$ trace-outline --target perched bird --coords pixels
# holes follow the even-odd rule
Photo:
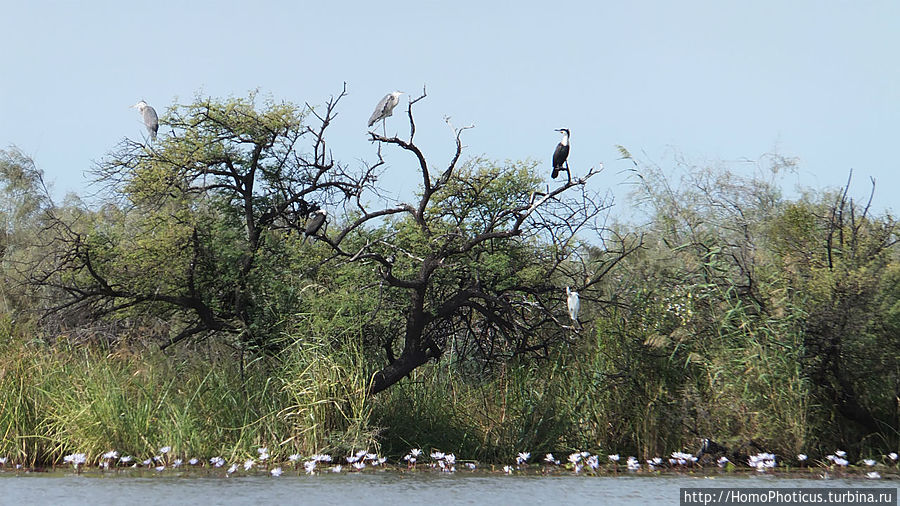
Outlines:
[[[305,244],[307,239],[311,236],[314,236],[321,228],[325,222],[327,214],[325,210],[319,209],[313,213],[307,224],[304,232],[305,236],[302,242]]]
[[[155,109],[142,100],[136,104],[131,108],[137,108],[141,114],[144,123],[150,135],[152,140],[156,140],[157,133],[159,126],[158,117]]]
[[[569,144],[569,136],[570,134],[568,129],[563,128],[555,130],[561,132],[563,136],[560,142],[555,149],[552,160],[553,169],[551,177],[555,179],[561,170],[565,170],[570,177],[567,162],[570,147]]]
[[[385,96],[378,104],[368,121],[368,126],[370,127],[380,120],[383,120],[392,115],[393,109],[398,105],[400,96],[404,92],[396,91]]]
[[[580,303],[579,296],[578,292],[572,290],[567,285],[566,289],[567,297],[567,303],[569,314],[574,323],[577,328],[579,324],[578,320],[578,316],[580,309]]]

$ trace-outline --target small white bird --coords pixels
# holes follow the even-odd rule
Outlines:
[[[308,222],[304,232],[305,236],[302,242],[304,245],[310,236],[314,236],[324,224],[327,214],[325,210],[320,209],[314,212]]]
[[[400,91],[395,91],[385,96],[378,104],[368,121],[368,126],[370,127],[380,120],[383,120],[392,115],[393,110],[399,103],[399,97],[404,93]]]
[[[580,303],[579,296],[578,292],[572,290],[567,285],[566,289],[567,297],[567,303],[569,314],[571,318],[575,324],[576,328],[579,326],[578,317],[580,309]]]
[[[158,116],[154,108],[148,105],[143,99],[136,104],[130,107],[138,109],[142,116],[143,121],[150,135],[152,140],[155,140],[157,136],[157,132],[159,127]]]

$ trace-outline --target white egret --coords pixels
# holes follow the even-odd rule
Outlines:
[[[578,292],[572,290],[567,285],[566,289],[567,297],[567,303],[569,314],[575,325],[577,328],[579,326],[578,317],[580,309],[580,303],[579,296]]]
[[[151,137],[151,140],[155,140],[157,136],[157,132],[159,127],[158,116],[154,108],[152,107],[143,100],[130,107],[138,109],[142,116],[143,121]]]

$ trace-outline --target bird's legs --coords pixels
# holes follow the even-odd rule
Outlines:
[[[570,173],[567,161],[563,163],[565,163],[565,170],[567,174],[568,183],[571,183],[571,173]]]

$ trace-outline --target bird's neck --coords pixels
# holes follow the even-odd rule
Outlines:
[[[566,146],[569,144],[569,137],[568,135],[564,133],[561,141],[560,142],[561,145]]]

